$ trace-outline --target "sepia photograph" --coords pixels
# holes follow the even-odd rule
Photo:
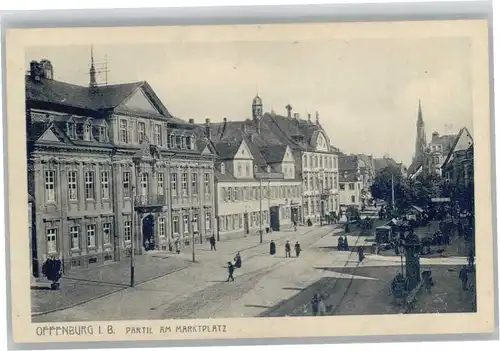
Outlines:
[[[468,315],[487,324],[492,318],[493,265],[487,26],[484,21],[444,21],[428,23],[337,23],[203,27],[165,27],[153,29],[52,29],[19,31],[9,42],[17,56],[7,63],[9,79],[16,80],[16,111],[17,147],[8,151],[19,166],[9,192],[26,210],[16,225],[25,227],[19,242],[10,231],[11,258],[24,263],[11,266],[12,296],[27,312],[23,324],[34,326],[31,335],[50,338],[99,334],[87,323],[100,322],[112,329],[115,322],[124,322],[121,333],[127,337],[201,333],[228,334],[233,320],[250,318],[255,323],[310,323],[342,323],[342,317],[374,318],[392,316],[391,324],[412,316],[427,318],[437,315],[461,316],[466,329]],[[200,325],[182,324],[182,320],[199,320]]]

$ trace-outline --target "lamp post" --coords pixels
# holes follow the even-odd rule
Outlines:
[[[131,214],[131,244],[130,265],[130,286],[134,288],[134,275],[135,273],[134,258],[135,244],[134,246],[135,236],[135,229],[134,231],[135,226],[134,222],[135,208],[135,200],[136,196],[135,192],[136,188],[133,184],[132,189]]]
[[[195,240],[194,225],[195,221],[193,217],[193,212],[194,211],[190,210],[191,222],[191,227],[192,235],[191,239],[192,251],[192,258],[193,264],[195,261]]]

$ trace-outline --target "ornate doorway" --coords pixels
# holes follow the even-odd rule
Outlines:
[[[142,222],[143,244],[145,250],[153,250],[155,247],[154,225],[155,224],[153,215],[152,214],[148,214],[143,218]]]

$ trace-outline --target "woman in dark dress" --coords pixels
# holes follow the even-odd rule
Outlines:
[[[276,245],[273,240],[271,240],[270,245],[270,255],[275,255],[276,251]]]

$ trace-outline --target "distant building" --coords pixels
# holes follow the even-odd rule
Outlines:
[[[195,126],[171,115],[147,82],[140,82],[101,86],[96,83],[94,65],[91,65],[89,86],[80,86],[54,80],[53,67],[48,60],[30,62],[30,71],[26,78],[26,106],[28,146],[28,193],[34,196],[33,264],[35,273],[40,273],[42,261],[51,256],[63,259],[65,270],[87,267],[124,259],[134,236],[136,253],[149,249],[167,250],[174,240],[190,244],[212,234],[214,219],[214,154],[206,138],[199,138],[195,133]]]
[[[217,155],[215,171],[216,189],[216,213],[218,220],[218,235],[220,240],[242,236],[258,234],[261,229],[265,233],[271,231],[278,231],[284,228],[290,228],[294,221],[300,222],[302,218],[301,207],[302,182],[295,169],[295,161],[291,148],[287,145],[274,144],[265,138],[262,126],[257,125],[259,121],[255,120],[243,121],[226,121],[222,123],[211,123],[207,120],[205,126],[205,133],[213,144]]]
[[[357,172],[353,172],[341,171],[340,174],[339,184],[340,190],[340,208],[344,210],[349,206],[353,206],[359,208],[362,206],[363,200],[363,196],[362,191],[363,183],[362,178]]]

